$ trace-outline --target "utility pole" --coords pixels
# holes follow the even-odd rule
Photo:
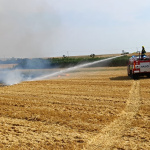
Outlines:
[[[69,58],[69,52],[67,50],[67,54]]]
[[[138,54],[140,51],[138,51],[138,47],[136,47],[137,51]]]

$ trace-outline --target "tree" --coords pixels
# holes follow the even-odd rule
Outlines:
[[[90,57],[94,58],[95,56],[95,54],[91,54]]]

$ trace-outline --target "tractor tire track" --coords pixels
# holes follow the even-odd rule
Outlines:
[[[101,149],[106,150],[113,149],[116,144],[116,143],[123,135],[126,130],[129,129],[132,122],[133,117],[135,116],[139,108],[140,104],[140,81],[136,80],[138,81],[134,80],[131,89],[129,92],[129,98],[127,101],[127,105],[125,109],[120,113],[118,119],[115,120],[110,124],[102,129],[101,133],[94,137],[87,143],[87,147],[84,149],[93,150],[97,150]]]

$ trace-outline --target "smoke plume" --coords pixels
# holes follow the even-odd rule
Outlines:
[[[49,69],[51,67],[51,63],[49,59],[44,59],[38,58],[30,59],[24,58],[26,59],[9,59],[5,61],[0,61],[1,65],[5,65],[8,67],[6,68],[1,68],[0,71],[0,84],[7,85],[11,85],[19,83],[23,81],[25,81],[30,80],[34,78],[45,74],[48,68]],[[11,67],[13,68],[8,68],[10,61],[13,65],[13,63],[16,64]],[[46,71],[43,70],[46,69]]]
[[[0,46],[1,58],[4,57],[14,57],[16,58],[21,57],[25,58],[38,57],[50,57],[52,53],[52,50],[54,45],[58,40],[58,35],[59,31],[58,28],[60,25],[60,19],[58,15],[54,9],[50,6],[47,0],[0,0]]]
[[[23,76],[19,70],[7,70],[0,72],[1,74],[0,79],[0,83],[4,85],[11,85],[16,84],[22,81],[23,77]]]

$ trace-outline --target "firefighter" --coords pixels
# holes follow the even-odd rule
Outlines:
[[[143,55],[144,57],[146,53],[144,46],[142,46],[141,58],[143,59]]]

